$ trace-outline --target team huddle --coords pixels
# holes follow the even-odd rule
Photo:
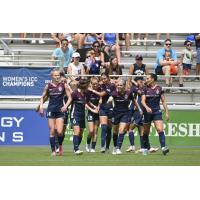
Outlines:
[[[52,82],[46,85],[38,107],[40,114],[44,115],[43,103],[49,99],[48,108],[47,106],[46,115],[50,131],[51,156],[56,156],[57,152],[59,156],[63,156],[63,149],[62,145],[64,140],[66,126],[68,123],[68,113],[69,115],[70,123],[73,130],[73,147],[75,155],[79,155],[83,153],[79,148],[81,143],[85,126],[85,119],[87,119],[88,127],[88,131],[86,149],[87,152],[95,153],[96,151],[97,136],[99,127],[101,128],[100,137],[101,153],[104,153],[110,149],[111,140],[113,139],[113,149],[112,154],[115,155],[122,154],[121,147],[122,147],[125,134],[127,133],[130,141],[130,147],[125,151],[130,152],[135,152],[134,137],[134,129],[137,127],[140,135],[140,143],[141,147],[138,151],[145,155],[158,150],[158,148],[152,148],[149,141],[151,122],[153,122],[158,133],[162,153],[165,155],[169,152],[169,148],[165,145],[165,136],[163,128],[162,112],[160,106],[160,101],[161,101],[165,110],[166,118],[169,121],[169,115],[167,106],[162,88],[156,84],[157,76],[151,73],[146,77],[146,81],[143,80],[143,77],[139,76],[133,80],[133,84],[122,79],[116,77],[112,79],[105,73],[102,73],[100,77],[82,78],[78,78],[71,83],[59,69],[53,69],[51,73]]]

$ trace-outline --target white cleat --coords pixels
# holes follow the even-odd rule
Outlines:
[[[95,149],[91,149],[90,151],[91,153],[95,153],[96,152]]]
[[[159,149],[160,148],[155,148],[151,147],[149,151],[151,153],[157,152]]]
[[[51,154],[51,157],[55,157],[56,156],[56,152],[54,150]]]
[[[90,152],[90,144],[86,144],[86,152]]]
[[[135,146],[131,146],[125,151],[128,152],[134,152],[135,150]]]
[[[148,155],[149,154],[149,150],[148,149],[144,149],[142,153],[144,156]]]
[[[101,149],[101,153],[105,153],[106,150],[105,147],[102,147]]]
[[[57,148],[56,151],[56,153],[59,153],[59,148]]]
[[[122,154],[122,151],[120,149],[116,149],[116,155],[118,155]]]
[[[80,155],[84,153],[82,152],[84,151],[78,150],[74,152],[76,155]]]
[[[112,153],[114,155],[116,155],[116,148],[114,146]]]

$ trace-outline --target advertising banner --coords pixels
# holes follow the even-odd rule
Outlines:
[[[1,67],[0,70],[0,95],[37,95],[41,96],[44,87],[49,81],[50,83],[50,73],[52,69],[53,68],[32,68],[12,67]]]
[[[38,113],[37,113],[33,110],[0,110],[0,146],[5,145],[48,145],[49,143],[49,130],[47,120],[45,117],[40,117]]]

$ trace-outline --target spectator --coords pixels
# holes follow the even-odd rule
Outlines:
[[[170,84],[170,72],[171,68],[170,65],[178,66],[178,71],[179,75],[182,75],[182,69],[178,60],[177,61],[177,56],[175,51],[171,48],[171,44],[172,44],[170,39],[166,39],[165,42],[164,48],[162,48],[157,52],[156,59],[156,66],[157,64],[155,71],[157,75],[166,75],[166,86],[168,87],[172,86]],[[166,61],[165,58],[165,53],[166,51],[170,52],[171,59],[170,61]],[[179,79],[179,86],[182,87],[183,87],[183,79],[181,76]]]
[[[70,76],[69,79],[72,81],[77,81],[77,85],[78,83],[78,82],[81,78],[82,77],[76,75],[81,75],[85,74],[85,71],[83,66],[82,63],[79,62],[80,58],[80,54],[78,52],[74,52],[72,56],[73,61],[71,62],[73,63],[70,63],[67,69],[67,74],[72,75],[74,76]]]
[[[87,68],[86,72],[87,74],[98,75],[100,74],[100,69],[101,63],[100,59],[97,58],[95,54],[94,50],[92,50],[88,52],[85,64]]]
[[[72,47],[68,47],[68,41],[67,39],[63,39],[61,42],[61,46],[60,48],[56,48],[53,52],[52,57],[53,60],[56,60],[54,65],[62,69],[64,69],[65,73],[67,73],[67,68],[69,64],[71,61],[72,56],[73,52],[73,51]]]
[[[63,39],[67,39],[68,41],[68,46],[71,47],[72,47],[71,41],[72,43],[73,35],[70,33],[52,33],[51,35],[54,41],[55,39],[56,43],[56,47],[59,47],[57,48],[61,47],[61,42]]]
[[[194,34],[195,38],[195,42],[197,54],[196,71],[196,75],[198,76],[200,73],[200,33],[196,33]],[[200,79],[199,77],[196,77],[195,80],[199,81]]]
[[[114,56],[110,58],[110,65],[107,67],[106,68],[105,73],[109,75],[122,75],[122,67],[119,65],[118,60],[116,56]],[[119,80],[120,77],[118,76],[114,77],[110,77],[111,80]]]
[[[149,74],[148,70],[145,63],[144,65],[143,62],[143,56],[141,55],[136,55],[135,59],[135,63],[130,66],[129,71],[129,75],[145,75]],[[128,80],[128,86],[131,87],[132,83],[136,85],[137,85],[135,81],[131,79],[133,78],[131,77],[129,77]]]
[[[33,41],[32,39],[31,44],[36,44],[36,39],[35,41],[36,35],[36,33],[32,33]],[[40,33],[39,45],[40,44],[44,44],[45,43],[43,39],[42,40],[43,33]]]
[[[104,46],[103,50],[106,56],[106,53],[109,59],[110,57],[111,56],[113,51],[114,51],[118,59],[119,64],[121,60],[120,50],[119,41],[119,34],[117,33],[104,33],[102,37],[103,41],[105,46]]]
[[[92,48],[92,44],[96,41],[97,41],[97,35],[94,33],[87,33],[85,37],[84,44],[84,48]]]
[[[160,41],[160,39],[161,33],[157,33],[156,38],[157,41],[153,43],[153,46],[161,46],[162,45]],[[170,39],[170,33],[166,33],[166,39]]]
[[[190,73],[191,68],[193,60],[193,50],[191,48],[192,44],[191,41],[187,40],[184,43],[185,48],[182,52],[181,57],[181,63],[183,67],[183,74],[185,75],[189,75]]]

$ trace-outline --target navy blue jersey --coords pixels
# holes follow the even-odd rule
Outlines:
[[[151,108],[153,113],[159,111],[160,109],[160,102],[161,96],[164,92],[160,86],[156,85],[156,86],[152,88],[147,86],[144,89],[142,95],[145,95],[146,97],[146,102],[147,106]]]
[[[64,99],[63,101],[65,94],[65,88],[64,83],[60,82],[62,83],[60,83],[56,85],[51,84],[53,83],[49,83],[47,87],[47,91],[49,96],[49,100],[48,109],[47,107],[48,112],[57,112],[61,111],[61,107],[62,108],[64,104]]]
[[[71,114],[71,118],[74,118],[75,114],[77,117],[77,115],[84,116],[85,114],[85,109],[86,99],[86,95],[85,93],[83,94],[77,90],[76,89],[73,93],[72,91],[72,99]]]
[[[95,60],[95,62],[92,62],[89,68],[89,74],[96,75],[100,74],[100,69],[101,61],[99,60]]]
[[[134,68],[133,75],[145,75],[145,69],[146,65],[144,64],[140,65],[142,66],[140,68],[136,63],[132,65],[134,65]]]
[[[102,97],[102,105],[107,103],[108,100],[111,95],[111,94],[116,88],[114,84],[108,83],[110,84],[103,84],[100,86],[102,91],[105,91],[106,93],[106,95]]]
[[[121,94],[116,90],[112,92],[112,96],[114,101],[114,110],[113,108],[114,113],[125,113],[129,111],[129,107],[130,101],[134,99],[134,94],[130,91],[125,91],[125,93]]]
[[[86,93],[86,101],[87,103],[91,102],[93,105],[98,106],[100,98],[101,97],[91,91],[88,90]],[[99,92],[102,90],[99,88],[96,90]]]

